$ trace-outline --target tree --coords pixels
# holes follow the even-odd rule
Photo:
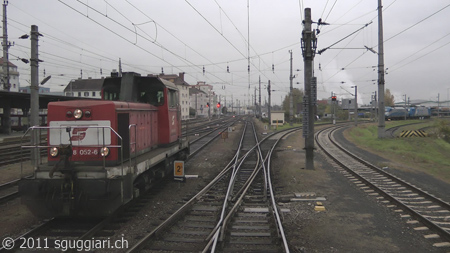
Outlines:
[[[303,90],[297,89],[298,88],[293,88],[293,100],[294,114],[297,114],[296,110],[297,106],[296,105],[303,102],[303,98],[304,94]],[[282,109],[285,113],[285,114],[289,115],[290,105],[289,95],[287,95],[283,101],[282,105]]]
[[[395,96],[391,95],[391,93],[389,89],[386,89],[385,92],[384,100],[385,106],[394,106],[395,100],[394,101],[394,97]]]

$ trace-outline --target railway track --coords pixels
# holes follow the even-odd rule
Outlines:
[[[435,246],[450,245],[450,204],[415,186],[398,177],[391,174],[359,158],[342,147],[334,141],[333,133],[340,127],[333,127],[322,130],[316,134],[316,140],[321,149],[336,163],[344,169],[347,177],[358,186],[370,195],[375,196],[390,207],[396,208],[395,212],[402,213],[401,217],[405,218],[409,224],[416,224],[414,230],[421,230],[425,231],[424,236],[433,240]]]
[[[31,145],[29,139],[25,139],[22,141],[19,139],[13,139],[13,140],[5,142],[0,143],[0,167],[11,164],[18,163],[24,160],[30,160],[30,149],[21,149],[21,145]],[[46,145],[46,136],[42,136],[41,139],[40,145]],[[40,150],[41,156],[47,156],[47,150],[45,149]]]
[[[120,209],[111,216],[106,218],[101,221],[97,220],[93,223],[84,227],[82,232],[78,226],[71,226],[75,229],[71,229],[70,219],[52,219],[45,222],[40,226],[29,231],[15,239],[13,243],[20,246],[22,238],[33,238],[41,243],[45,243],[44,246],[50,249],[54,249],[59,245],[55,245],[55,240],[60,240],[62,238],[73,241],[82,240],[86,241],[94,237],[100,240],[109,240],[108,236],[113,236],[116,230],[120,229],[121,224],[126,223],[128,219],[131,219],[146,203],[150,202],[153,195],[158,193],[162,182],[161,180],[160,182],[156,182],[148,193],[134,200]],[[17,188],[18,179],[0,186],[0,197],[2,192],[12,192],[11,196],[5,196],[0,199],[0,203],[6,202],[18,197]],[[205,134],[200,139],[204,138],[208,140],[203,142],[198,141],[196,145],[199,150],[206,146],[211,142],[209,139],[215,138],[219,135],[215,131],[222,131],[230,125],[227,125],[213,130],[211,134]],[[53,231],[59,231],[61,234],[57,237],[57,232],[51,232]],[[86,222],[82,220],[79,220],[79,224]],[[236,122],[234,121],[228,124],[233,124]],[[71,235],[71,233],[75,234],[76,236]],[[191,153],[191,157],[195,155]],[[41,247],[45,250],[47,248]],[[45,242],[43,241],[45,237]]]
[[[272,193],[267,186],[270,181],[267,166],[263,166],[264,161],[260,143],[256,138],[253,127],[246,125],[237,151],[234,157],[224,168],[221,173],[204,188],[151,232],[146,235],[127,252],[157,251],[187,251],[191,252],[208,251],[212,252],[226,250],[263,252],[289,252],[276,205]],[[264,141],[268,140],[274,142],[270,137],[266,137]],[[266,150],[267,154],[271,154],[270,150]]]
[[[72,249],[67,242],[72,241],[81,240],[79,239],[101,221],[97,219],[72,219],[55,218],[44,221],[43,223],[10,241],[7,245],[4,242],[0,251],[5,252],[18,252],[31,250],[35,251],[40,250],[50,251],[54,250],[65,251]],[[81,245],[81,250],[83,250],[83,245]]]

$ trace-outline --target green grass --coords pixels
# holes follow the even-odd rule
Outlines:
[[[362,125],[349,131],[349,135],[352,141],[365,148],[374,151],[378,154],[392,160],[427,173],[446,182],[450,183],[450,143],[444,141],[444,140],[433,137],[422,138],[416,137],[407,138],[377,139],[377,125]],[[387,122],[386,129],[397,126],[403,122]]]

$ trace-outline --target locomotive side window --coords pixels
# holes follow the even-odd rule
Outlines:
[[[103,96],[102,99],[105,100],[114,101],[118,101],[120,98],[120,82],[117,81],[119,80],[113,79],[105,79],[102,89]]]
[[[159,91],[155,92],[151,91],[146,91],[148,92],[140,92],[140,95],[138,101],[144,103],[148,103],[155,106],[160,106],[164,104],[164,95],[163,91]]]
[[[157,97],[158,105],[163,105],[164,103],[164,92],[162,91],[158,91],[157,93]]]
[[[117,92],[109,91],[105,90],[104,93],[104,100],[116,101],[119,100],[119,93]]]
[[[177,92],[175,90],[171,90],[169,89],[168,95],[169,99],[169,108],[175,108],[177,105],[178,100],[177,96]]]

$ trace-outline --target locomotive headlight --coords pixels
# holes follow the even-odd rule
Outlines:
[[[77,109],[74,111],[74,115],[75,119],[80,119],[82,117],[83,113],[81,109]]]
[[[58,155],[59,151],[57,147],[52,147],[50,150],[50,154],[52,157],[56,157]]]
[[[104,157],[108,156],[110,152],[109,148],[105,147],[104,147],[102,148],[101,148],[100,152],[103,157]]]

